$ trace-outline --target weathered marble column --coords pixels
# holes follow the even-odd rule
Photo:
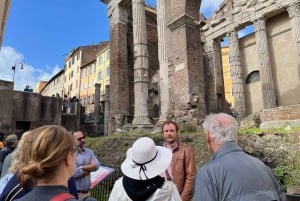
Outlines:
[[[233,30],[227,34],[227,36],[229,40],[229,59],[230,67],[231,71],[230,74],[232,78],[232,93],[234,98],[234,102],[235,116],[238,120],[242,120],[246,115],[245,106],[245,101],[244,82],[242,69],[241,62],[240,50],[239,47],[238,34],[236,30]]]
[[[291,25],[292,33],[295,44],[296,47],[299,65],[300,67],[300,3],[295,3],[291,5],[290,5],[287,9],[289,16],[291,20]]]
[[[161,112],[159,122],[163,122],[168,119],[167,118],[167,114],[169,107],[169,83],[168,70],[167,49],[167,42],[166,37],[167,33],[167,25],[165,13],[165,0],[157,0],[157,21],[158,43],[158,54],[159,62],[160,84],[160,103],[161,101],[160,110]]]
[[[149,69],[148,62],[147,39],[146,26],[145,5],[144,0],[132,0],[132,7],[133,29],[134,53],[134,95],[135,99],[134,106],[134,116],[132,124],[140,126],[145,125],[149,125],[150,121],[148,115],[148,108],[147,104],[148,98],[148,67]]]
[[[108,135],[109,133],[108,127],[109,123],[109,118],[110,102],[110,85],[106,85],[105,88],[105,99],[104,97],[105,102],[104,117],[104,135]]]
[[[96,135],[98,134],[99,121],[100,109],[100,90],[101,84],[97,83],[95,85],[95,92],[94,109],[94,124]]]
[[[276,95],[273,78],[272,73],[272,69],[269,50],[267,35],[266,30],[265,21],[263,17],[260,17],[260,18],[254,21],[255,34],[256,40],[257,51],[259,60],[260,70],[260,79],[262,88],[262,92],[263,104],[264,109],[268,109],[273,108],[277,106],[276,101]]]
[[[216,39],[212,41],[213,60],[214,70],[215,88],[216,104],[218,112],[223,110],[223,103],[225,98],[224,93],[224,89],[222,65],[221,43],[221,41]]]
[[[222,106],[225,100],[224,91],[223,77],[222,68],[221,47],[221,43],[220,39],[216,39],[212,40],[206,41],[205,46],[205,52],[207,53],[206,58],[207,56],[207,75],[208,79],[206,80],[207,92],[208,94],[206,100],[207,107],[210,112],[216,112],[223,111],[223,106]]]

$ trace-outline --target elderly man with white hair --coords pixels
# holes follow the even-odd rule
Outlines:
[[[263,162],[245,153],[237,144],[238,138],[238,124],[232,116],[224,113],[220,113],[216,114],[212,114],[206,117],[203,124],[207,145],[209,150],[213,155],[212,159],[198,170],[196,177],[194,193],[194,201],[285,201],[286,199],[285,195],[279,183],[274,176],[270,168],[266,166]]]

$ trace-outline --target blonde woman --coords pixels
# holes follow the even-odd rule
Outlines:
[[[48,126],[44,126],[31,131],[35,138],[32,142],[30,147],[28,147],[28,158],[30,162],[24,165],[20,170],[18,175],[21,185],[25,188],[34,185],[33,190],[17,201],[48,201],[62,195],[66,196],[64,199],[76,200],[71,198],[74,197],[68,193],[68,181],[74,172],[76,156],[75,155],[75,144],[72,136],[61,126],[49,125]],[[83,200],[90,201],[96,201],[96,199],[88,197]]]

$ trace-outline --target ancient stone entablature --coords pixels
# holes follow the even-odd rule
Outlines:
[[[279,12],[282,10],[288,8],[292,4],[298,3],[298,0],[256,0],[248,1],[242,0],[235,0],[232,6],[229,0],[225,0],[219,7],[216,11],[212,16],[212,17],[207,20],[207,24],[201,28],[201,30],[205,36],[206,39],[209,40],[217,38],[223,38],[230,29],[235,28],[240,29],[247,25],[252,24],[253,21],[257,19],[257,16],[271,16]]]
[[[276,78],[277,74],[273,79],[274,68],[278,68],[272,59],[275,50],[270,51],[276,44],[270,44],[272,36],[272,29],[268,30],[266,26],[267,21],[277,16],[284,16],[288,13],[291,26],[291,30],[293,38],[292,47],[296,47],[296,59],[299,63],[300,55],[299,45],[300,37],[300,18],[299,11],[300,4],[298,0],[224,0],[212,17],[207,20],[207,24],[201,27],[201,37],[204,44],[205,51],[209,60],[208,65],[209,69],[216,69],[219,64],[210,61],[218,55],[217,51],[213,50],[212,41],[218,41],[227,36],[229,43],[229,53],[230,73],[232,80],[232,94],[235,100],[235,109],[239,118],[243,118],[246,113],[245,109],[247,100],[244,97],[245,90],[244,77],[245,64],[242,64],[242,54],[239,45],[238,31],[249,25],[253,25],[255,40],[252,44],[255,44],[255,48],[257,63],[253,62],[250,65],[256,65],[256,69],[260,72],[260,81],[262,97],[262,108],[264,109],[276,107],[280,98],[276,93],[278,93],[278,87],[276,90],[276,84],[278,85]],[[270,21],[272,27],[272,22],[274,27],[274,22]],[[284,29],[287,33],[288,28]],[[282,20],[282,17],[277,18]]]

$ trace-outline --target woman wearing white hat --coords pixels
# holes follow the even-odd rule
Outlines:
[[[172,158],[172,152],[166,148],[161,146],[156,146],[153,140],[148,137],[141,137],[134,142],[132,147],[127,152],[126,158],[120,167],[124,176],[118,179],[115,183],[109,198],[109,201],[181,201],[181,198],[175,185],[172,181],[168,181],[159,175],[164,172],[168,167]]]

